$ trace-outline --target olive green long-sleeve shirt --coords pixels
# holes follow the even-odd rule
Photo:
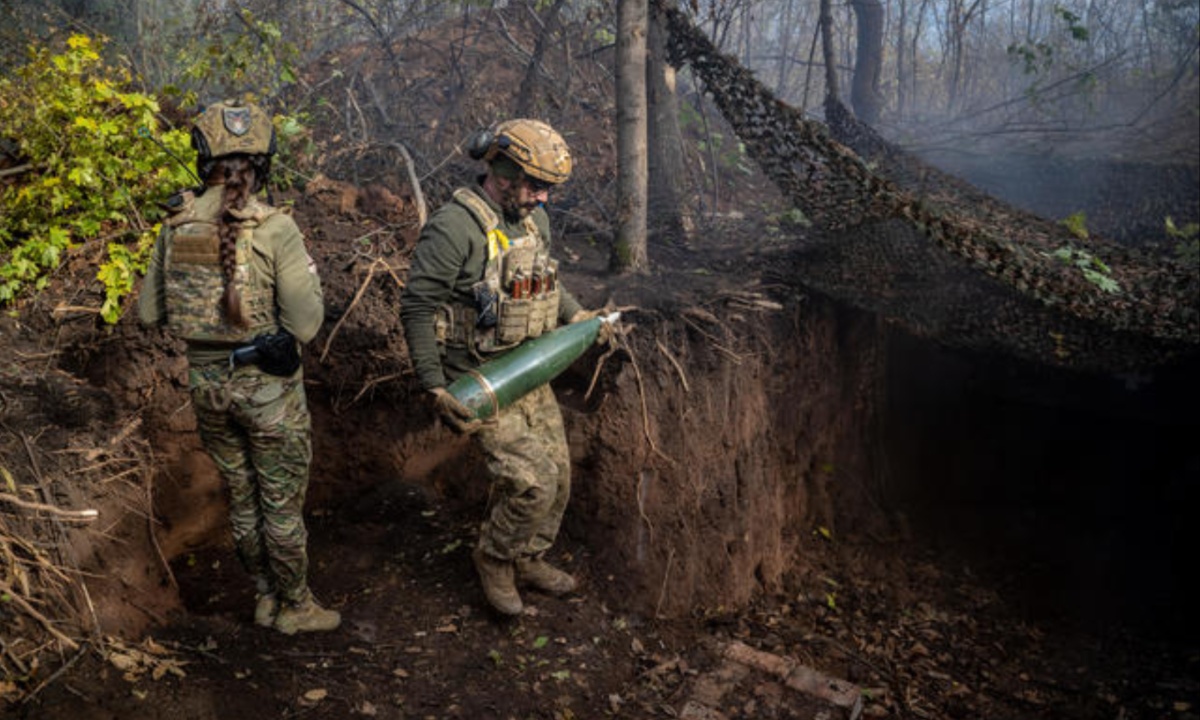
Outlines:
[[[427,390],[445,386],[459,375],[480,364],[466,349],[450,347],[443,359],[435,334],[435,315],[439,307],[453,303],[474,305],[472,286],[483,278],[488,258],[486,235],[471,213],[459,203],[451,201],[439,208],[424,226],[414,252],[405,289],[402,294],[400,314],[410,357],[422,388]],[[519,237],[527,234],[521,220],[506,218],[498,205],[491,201],[481,187],[475,186],[472,190],[487,202],[501,219],[500,230],[509,237]],[[560,282],[559,322],[565,325],[582,307]],[[531,215],[549,251],[551,247],[548,215],[540,207]]]
[[[320,328],[324,318],[323,293],[315,264],[308,253],[303,235],[293,218],[288,214],[280,212],[267,217],[255,230],[252,242],[253,282],[266,283],[273,288],[278,324],[303,344],[311,341]],[[164,263],[171,234],[165,226],[155,245],[138,301],[139,319],[145,326],[159,326],[168,323]],[[220,212],[223,187],[212,186],[194,200],[189,211],[196,220],[216,221]],[[226,361],[230,348],[208,346],[198,343],[188,343],[187,357],[194,366]],[[219,302],[221,298],[212,298],[213,303]]]

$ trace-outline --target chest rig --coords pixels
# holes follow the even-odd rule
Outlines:
[[[254,231],[264,220],[279,210],[252,201],[242,213],[236,241],[234,284],[239,294],[243,316],[249,319],[249,327],[241,328],[228,325],[221,307],[224,284],[219,247],[219,225],[215,221],[196,217],[193,197],[190,192],[184,194],[178,208],[165,222],[168,228],[164,266],[167,325],[173,334],[188,341],[238,344],[247,342],[259,334],[277,332],[272,282],[256,270],[252,261]]]
[[[473,287],[475,302],[473,306],[454,304],[446,307],[438,319],[438,338],[449,344],[467,345],[480,354],[498,352],[512,348],[528,338],[536,337],[557,326],[560,295],[557,280],[557,262],[550,259],[547,245],[531,216],[522,220],[523,236],[510,238],[500,228],[500,218],[486,202],[469,188],[458,188],[452,198],[472,215],[486,236],[487,258],[482,277]]]

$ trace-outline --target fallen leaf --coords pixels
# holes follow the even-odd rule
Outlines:
[[[111,652],[109,655],[109,660],[118,670],[125,671],[132,671],[139,665],[138,661],[133,655],[116,652]]]
[[[305,692],[303,696],[304,699],[312,702],[318,702],[324,699],[328,694],[327,690],[323,688],[317,688]]]

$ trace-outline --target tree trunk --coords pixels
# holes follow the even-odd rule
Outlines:
[[[646,48],[648,21],[648,0],[619,0],[617,7],[617,120],[618,180],[617,235],[611,260],[611,267],[618,272],[644,272],[648,270],[647,245],[647,127]]]
[[[549,39],[557,28],[560,11],[566,0],[555,0],[546,15],[541,33],[538,36],[533,53],[520,87],[517,98],[517,115],[524,117],[535,116],[534,100],[537,96],[540,84],[540,74],[542,61]]]
[[[832,26],[831,0],[820,0],[819,9],[819,21],[821,33],[823,56],[825,67],[826,93],[827,99],[831,98],[840,101],[840,94],[836,66],[836,50],[833,39]]]
[[[896,116],[902,120],[907,117],[907,96],[908,80],[906,72],[906,48],[905,37],[907,33],[908,15],[908,0],[899,0],[897,36],[895,49],[896,57]]]
[[[649,216],[654,219],[649,231],[654,236],[672,236],[688,232],[691,226],[690,209],[685,207],[681,199],[686,196],[687,177],[684,161],[682,132],[679,123],[675,69],[667,62],[665,49],[666,31],[660,13],[655,12],[649,17],[646,90],[649,118],[648,133],[648,204]]]
[[[857,41],[855,65],[851,89],[851,104],[857,117],[867,124],[874,125],[878,121],[882,103],[879,89],[883,50],[883,8],[880,0],[851,0],[851,6],[855,14],[857,26]]]

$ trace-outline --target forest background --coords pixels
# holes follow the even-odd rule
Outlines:
[[[375,415],[407,402],[394,319],[396,273],[423,217],[475,169],[461,151],[471,132],[512,114],[543,116],[565,129],[579,160],[572,181],[555,193],[551,219],[575,270],[588,272],[597,253],[624,269],[647,241],[662,264],[643,288],[642,358],[658,358],[658,408],[577,400],[569,417],[588,438],[578,514],[629,531],[604,553],[614,565],[644,552],[637,592],[611,586],[612,596],[645,600],[665,617],[711,600],[717,625],[781,627],[778,609],[758,615],[727,610],[775,583],[787,563],[804,561],[806,589],[782,605],[800,621],[849,622],[855,597],[874,614],[886,589],[938,585],[926,564],[887,559],[888,579],[871,582],[861,563],[838,559],[817,572],[824,544],[793,556],[791,543],[833,542],[830,489],[859,489],[830,478],[878,479],[851,464],[875,460],[856,443],[879,407],[881,332],[869,319],[819,298],[827,280],[853,302],[858,287],[886,295],[903,286],[821,264],[815,224],[770,182],[693,70],[666,64],[661,27],[645,2],[129,1],[4,2],[0,9],[0,332],[15,340],[37,336],[45,346],[13,346],[11,367],[0,364],[0,511],[0,615],[39,647],[52,646],[56,627],[83,635],[119,625],[92,607],[53,550],[113,538],[69,528],[44,506],[87,507],[96,497],[129,512],[119,539],[141,541],[141,586],[113,591],[133,629],[160,610],[205,607],[216,581],[193,569],[188,521],[216,528],[216,494],[184,482],[211,478],[184,418],[177,351],[124,322],[169,192],[193,184],[187,120],[204,104],[238,94],[270,108],[280,141],[273,192],[294,203],[328,283],[329,333],[309,355],[315,416],[330,445],[412,428]],[[1089,254],[1089,233],[1200,266],[1195,182],[1179,183],[1177,168],[1200,166],[1200,2],[925,0],[680,2],[679,6],[717,46],[804,118],[825,122],[838,99],[890,143],[1068,229],[1074,261],[1100,297],[1118,294],[1108,268]],[[986,422],[894,420],[902,428],[933,428],[927,455],[911,442],[913,474],[937,496],[936,472],[961,478],[973,495],[945,520],[971,526],[975,509],[1033,497],[1066,507],[1069,567],[1135,567],[1154,579],[1118,577],[1112,603],[1177,611],[1187,556],[1163,539],[1148,559],[1106,513],[1130,507],[1140,527],[1182,528],[1194,464],[1177,439],[1191,424],[1153,406],[1133,443],[1127,426],[1103,423],[1141,388],[1183,388],[1134,372],[1100,387],[1060,382],[1044,368],[972,365],[967,370],[923,350],[912,355],[927,375],[886,380],[910,399],[983,387]],[[910,595],[899,599],[901,617],[876,616],[880,637],[912,631],[911,643],[874,642],[858,647],[877,667],[841,658],[865,682],[875,682],[880,657],[896,668],[887,702],[905,712],[937,697],[945,716],[987,716],[985,690],[967,698],[946,689],[950,669],[989,685],[996,659],[984,632],[975,649],[951,645],[975,613],[952,614],[935,649]],[[398,466],[452,496],[432,438],[420,430],[345,453],[315,474],[365,485]],[[674,478],[649,428],[675,426],[673,387],[695,381],[688,418],[706,420],[708,391],[744,401],[703,428],[728,433],[715,451],[664,432],[702,476]],[[676,313],[679,326],[648,320],[675,289],[736,278],[761,264],[770,283],[732,294],[727,315]],[[947,295],[967,273],[944,275],[939,264],[910,298],[957,321],[961,298],[995,300],[1000,295]],[[49,682],[25,643],[0,658],[15,679],[0,689],[29,699]],[[1000,534],[1022,535],[1046,556],[1053,513],[1001,518]],[[831,236],[828,247],[869,248],[868,265],[909,242],[908,234]],[[1028,711],[1028,666],[1011,665],[1003,702]],[[1037,631],[998,623],[1013,657],[1034,657]],[[1036,420],[995,410],[992,393],[1035,397]],[[1149,500],[1131,501],[1124,478],[1074,486],[1063,477],[1119,475],[1130,466]],[[392,620],[390,608],[353,607],[357,578],[342,578],[339,597],[363,619]],[[636,499],[627,484],[601,485],[604,452],[630,463],[613,475],[638,478]],[[646,143],[625,143],[630,112],[644,101]],[[135,545],[104,546],[96,580],[130,577],[103,564]],[[430,522],[424,529],[436,552],[461,544]],[[760,412],[782,376],[789,394],[777,414]],[[470,608],[470,577],[438,576]],[[256,663],[255,645],[220,636],[225,650]],[[989,319],[1021,305],[979,303],[969,320]],[[395,559],[368,535],[344,556],[361,563],[365,547]],[[627,419],[631,435],[607,439],[605,416]],[[1056,411],[1080,399],[1086,416],[1055,424]],[[649,658],[638,640],[626,658],[639,676]],[[699,528],[726,545],[726,553],[704,554]],[[740,322],[800,306],[742,334]],[[1166,674],[1146,663],[1139,679],[1161,688]],[[759,376],[739,364],[753,357],[777,361]],[[644,185],[644,228],[627,233]],[[681,366],[654,342],[692,349]],[[298,689],[300,674],[270,683],[280,695]],[[152,596],[173,582],[171,564],[182,579],[169,602]],[[436,703],[458,675],[421,691]],[[183,633],[213,626],[212,616],[197,612]],[[743,458],[774,453],[759,477]],[[1044,337],[1041,360],[1069,358]],[[1086,337],[1114,338],[1113,327],[1088,325]],[[625,525],[600,517],[613,506],[631,517]],[[808,636],[771,647],[807,652]],[[812,242],[802,260],[774,254]],[[1079,704],[1064,692],[1044,712]],[[843,571],[841,596],[821,584]],[[962,592],[980,607],[995,608],[988,595]],[[605,271],[582,284],[584,291],[605,286]],[[1106,683],[1090,702],[1112,707]],[[1076,581],[1067,596],[1101,594]],[[727,502],[726,492],[755,506],[752,513]],[[690,675],[678,664],[662,670],[684,682]],[[642,479],[655,477],[659,491],[643,496]],[[649,460],[624,450],[645,441]],[[412,605],[437,615],[440,599]],[[986,325],[942,323],[954,333]],[[777,502],[776,481],[795,503]],[[888,372],[913,348],[901,345]],[[763,482],[743,494],[745,476]],[[1064,588],[1079,577],[1057,572]]]
[[[0,231],[0,304],[41,287],[70,246],[110,238],[97,270],[107,290],[102,316],[113,323],[145,259],[155,226],[154,200],[190,179],[182,166],[191,161],[183,120],[202,104],[245,92],[276,112],[282,150],[278,183],[300,186],[331,159],[320,152],[333,138],[314,137],[310,128],[332,117],[355,133],[347,115],[374,104],[382,129],[360,127],[360,139],[414,145],[432,128],[435,147],[421,148],[412,171],[426,178],[440,160],[433,153],[463,139],[437,137],[447,117],[391,118],[378,98],[405,92],[404,68],[394,64],[380,76],[365,78],[360,67],[328,67],[325,76],[303,79],[299,69],[337,49],[361,43],[376,45],[393,59],[426,28],[497,5],[471,2],[228,2],[207,0],[4,2],[0,7],[1,133],[8,177],[35,167],[43,178],[34,186],[5,186]],[[1010,186],[1020,185],[1020,165],[1053,158],[1197,162],[1199,4],[1193,0],[973,0],[853,0],[731,0],[688,4],[691,12],[719,49],[737,58],[783,101],[818,119],[828,95],[843,98],[858,116],[899,147],[986,183],[990,166],[1002,165]],[[739,141],[710,120],[700,86],[685,75],[677,85],[652,36],[648,69],[653,102],[650,153],[652,218],[674,225],[721,209],[721,171],[747,172]],[[545,28],[561,22],[579,26],[588,42],[573,54],[581,62],[596,62],[621,41],[615,9],[644,3],[557,2],[528,2],[528,13]],[[534,89],[548,84],[536,54],[511,42],[497,52],[524,54],[533,68],[517,90],[519,109],[534,111]],[[326,95],[322,88],[342,75],[360,81],[362,97]],[[679,126],[704,126],[703,140],[679,151]],[[1193,245],[1196,231],[1163,217],[1164,232]],[[446,58],[445,80],[466,87],[452,56]],[[665,72],[670,76],[670,98],[654,88]],[[552,103],[585,102],[550,91]],[[1087,218],[1074,213],[1070,221],[1085,229]]]

